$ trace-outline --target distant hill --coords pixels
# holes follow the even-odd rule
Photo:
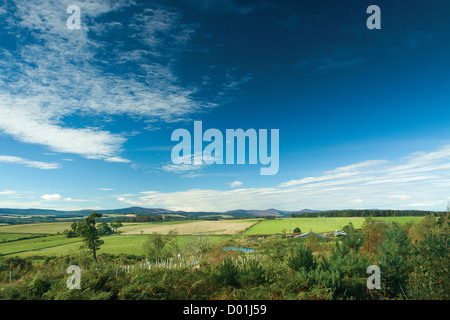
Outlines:
[[[85,209],[87,210],[71,211],[62,211],[58,210],[42,209],[16,209],[4,208],[0,208],[0,214],[9,215],[18,215],[20,216],[25,215],[52,215],[56,216],[63,215],[81,215],[90,214],[91,210]]]
[[[230,216],[235,218],[258,217],[270,216],[271,217],[286,217],[293,213],[298,214],[304,213],[319,212],[314,210],[306,209],[299,211],[285,211],[272,208],[263,210],[249,210],[239,209],[222,212],[206,212],[202,211],[196,212],[176,211],[159,208],[130,207],[128,208],[101,210],[96,210],[97,213],[108,215],[116,214],[121,215],[133,214],[140,215],[174,215],[183,216],[187,218],[192,218],[206,216],[213,216],[217,217],[224,216]],[[43,209],[20,209],[0,208],[0,215],[6,215],[27,216],[32,215],[53,216],[57,217],[66,216],[88,216],[93,210],[88,209],[75,211],[67,211]]]
[[[249,218],[259,218],[263,217],[272,218],[307,217],[348,217],[381,216],[424,216],[428,214],[435,214],[439,216],[444,216],[447,212],[435,212],[429,211],[407,210],[355,209],[341,210],[320,210],[304,209],[297,211],[291,211],[279,210],[274,208],[261,210],[255,209],[251,210],[241,209],[232,210],[224,212],[186,211],[176,211],[159,208],[130,207],[126,208],[105,210],[96,210],[96,212],[103,214],[105,221],[116,219],[115,215],[121,216],[132,215],[137,216],[129,218],[145,221],[157,220],[164,216],[172,217],[174,219],[208,219]],[[65,219],[76,220],[87,216],[94,211],[89,209],[74,211],[69,211],[42,209],[22,209],[0,208],[0,223],[8,223],[47,222]],[[157,216],[153,218],[148,216]]]
[[[236,215],[234,214],[239,214],[251,216],[263,216],[280,217],[284,217],[294,213],[297,214],[306,213],[317,212],[319,212],[315,210],[305,209],[298,211],[287,211],[270,208],[272,209],[260,210],[245,210],[241,209],[229,211],[225,212],[225,214]]]

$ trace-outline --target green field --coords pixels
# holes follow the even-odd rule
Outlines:
[[[411,217],[406,216],[402,217],[374,217],[374,219],[378,220],[382,220],[388,222],[395,222],[401,224],[410,222],[417,223],[421,221],[424,217],[419,216]]]
[[[338,217],[334,218],[291,218],[269,219],[264,220],[254,226],[245,232],[243,233],[246,235],[273,234],[281,233],[284,231],[287,233],[291,233],[296,227],[300,228],[301,232],[332,232],[336,230],[342,230],[343,227],[351,222],[355,228],[361,228],[362,225],[365,218],[361,217]],[[403,223],[411,221],[412,222],[419,222],[424,217],[377,217],[376,220],[383,220],[387,222],[394,222]]]
[[[0,242],[9,241],[15,240],[27,237],[32,237],[37,235],[22,233],[7,233],[1,234],[0,232]]]
[[[168,230],[176,229],[180,232],[177,238],[178,243],[182,248],[198,236],[193,231],[200,231],[204,235],[208,235],[208,240],[210,244],[218,243],[229,239],[240,233],[244,235],[274,234],[286,232],[291,233],[298,226],[302,232],[332,232],[336,230],[342,230],[343,227],[351,222],[357,228],[361,228],[364,218],[358,217],[348,218],[296,218],[236,220],[222,221],[184,221],[153,223],[125,223],[121,230],[125,234],[102,237],[104,243],[98,253],[118,254],[123,253],[139,255],[143,255],[143,244],[149,235],[144,234],[156,231],[166,234]],[[83,241],[79,238],[68,238],[64,235],[56,235],[70,228],[70,222],[56,222],[54,223],[20,224],[21,225],[0,226],[0,255],[7,256],[19,256],[23,257],[36,255],[45,256],[57,256],[77,252]],[[418,222],[424,217],[389,217],[383,218],[379,217],[375,219],[399,223]],[[44,235],[31,239],[20,239],[26,237]],[[183,230],[190,233],[183,235]],[[220,228],[229,228],[229,230],[224,230]],[[141,230],[146,232],[141,234]]]
[[[72,222],[51,222],[49,223],[40,223],[20,224],[4,226],[0,226],[0,234],[7,233],[18,233],[39,234],[54,234],[61,233],[65,230],[70,230]]]
[[[234,233],[246,227],[251,227],[257,220],[249,220],[244,222],[237,220],[231,221],[182,221],[151,223],[124,223],[123,227],[118,229],[124,233],[136,233],[134,234],[127,234],[115,235],[103,237],[104,245],[101,246],[99,253],[119,254],[123,253],[141,255],[143,254],[143,244],[148,237],[148,234],[154,232],[166,233],[175,228],[181,235],[177,236],[177,240],[181,248],[185,246],[188,242],[196,238],[197,231],[202,234],[208,235],[208,243],[213,244],[229,239],[233,235],[221,235],[220,232],[226,232],[228,226],[230,233]],[[57,256],[67,254],[78,250],[82,242],[82,238],[68,238],[64,235],[58,235],[56,234],[70,229],[71,222],[55,222],[51,223],[23,224],[4,226],[0,226],[0,255],[7,256],[18,256],[23,257],[36,255],[47,256]],[[43,237],[18,240],[26,237],[43,235]],[[194,235],[183,235],[183,231],[187,231]],[[141,230],[145,231],[144,234],[139,234]],[[1,242],[7,240],[11,242]]]
[[[126,253],[131,254],[140,255],[144,254],[143,247],[144,242],[148,239],[148,235],[122,235],[118,236],[103,237],[105,243],[102,247],[99,253],[104,253],[115,254]],[[233,236],[221,235],[212,235],[207,237],[209,244],[216,244],[227,240]],[[196,236],[183,235],[181,236],[177,236],[177,240],[178,244],[181,248],[185,247],[190,240],[195,241]]]
[[[54,247],[58,247],[69,243],[80,242],[80,239],[76,238],[68,238],[63,235],[59,235],[55,236],[51,236],[33,239],[29,239],[11,242],[5,243],[0,243],[0,254],[7,255],[20,255],[21,253],[32,252],[36,251],[40,249]],[[35,252],[31,254],[36,254]]]
[[[67,238],[61,234],[57,236],[50,236],[43,238],[18,241],[13,243],[0,244],[0,254],[7,256],[15,256],[24,257],[37,255],[42,256],[58,256],[72,253],[78,251],[83,241],[79,238]],[[123,253],[137,255],[144,255],[143,246],[149,235],[113,235],[101,238],[104,242],[98,253],[119,254]],[[185,247],[190,240],[195,241],[195,236],[177,236],[178,243],[181,248]],[[231,236],[213,236],[208,236],[208,244],[215,244],[231,238]]]

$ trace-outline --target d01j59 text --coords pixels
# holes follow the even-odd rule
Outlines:
[[[246,315],[250,316],[255,315],[263,315],[265,314],[267,310],[265,305],[228,305],[227,310],[228,315],[235,315],[233,314],[242,315]]]

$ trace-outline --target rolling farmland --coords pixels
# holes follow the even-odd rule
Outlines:
[[[139,234],[150,234],[154,232],[165,234],[174,229],[180,235],[204,234],[225,235],[232,235],[250,228],[260,220],[253,219],[251,220],[236,220],[214,221],[190,221],[184,222],[184,221],[172,223],[152,223],[128,225],[119,229],[121,231],[126,235]]]
[[[361,228],[364,218],[360,217],[352,217],[344,218],[339,217],[335,218],[294,218],[272,219],[264,220],[259,223],[245,232],[244,235],[272,234],[281,233],[284,231],[288,233],[292,232],[296,227],[300,228],[301,232],[332,232],[336,230],[341,230],[347,224],[352,223],[355,228]],[[412,222],[419,222],[424,217],[378,217],[374,219],[390,222],[394,222],[403,223],[411,221]]]
[[[102,237],[103,243],[100,253],[118,254],[123,253],[140,255],[144,253],[142,247],[149,234],[154,232],[165,234],[175,229],[178,233],[177,239],[181,247],[198,235],[208,235],[208,243],[213,244],[225,240],[240,232],[255,225],[259,220],[253,218],[252,220],[206,221],[180,221],[156,223],[125,223],[119,230],[123,234]],[[57,235],[70,228],[71,223],[63,222],[43,223],[0,226],[0,255],[9,256],[19,256],[23,257],[35,255],[50,256],[57,256],[77,251],[82,243],[81,238],[68,238],[64,235]],[[36,237],[31,239],[21,239],[27,237]]]
[[[0,234],[9,233],[18,233],[39,234],[54,234],[61,233],[65,230],[69,230],[71,226],[72,222],[50,222],[48,223],[41,223],[21,224],[2,226],[0,226]]]
[[[198,220],[149,223],[126,223],[118,230],[123,232],[119,235],[106,236],[102,238],[104,242],[100,252],[114,254],[126,253],[139,255],[143,254],[142,246],[149,234],[156,233],[165,234],[174,229],[178,234],[177,239],[181,247],[198,235],[207,235],[211,244],[227,240],[240,234],[244,236],[263,234],[269,235],[286,232],[291,233],[298,226],[302,232],[332,232],[336,230],[342,230],[343,227],[351,222],[357,228],[361,228],[364,218],[359,217],[352,217],[348,218],[295,218],[206,221]],[[0,255],[7,256],[19,256],[23,257],[36,255],[45,256],[57,256],[78,251],[82,242],[81,238],[68,238],[62,234],[57,234],[70,229],[71,222],[55,222],[53,223],[43,223],[0,226]],[[381,217],[375,219],[398,223],[413,222],[419,222],[423,217]]]

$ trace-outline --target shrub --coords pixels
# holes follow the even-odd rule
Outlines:
[[[303,268],[307,271],[314,270],[317,266],[313,256],[312,251],[306,248],[302,245],[299,245],[295,250],[294,254],[290,257],[289,257],[287,261],[287,265],[291,268],[296,271],[298,271]]]
[[[407,260],[412,248],[410,241],[405,232],[394,222],[389,229],[385,233],[385,240],[379,244],[379,250],[378,261],[380,265],[382,276],[382,290],[383,296],[392,298],[402,296],[404,296],[408,277],[408,267]]]
[[[414,251],[413,265],[414,269],[410,278],[410,294],[415,299],[424,299],[429,300],[433,299],[442,300],[450,300],[450,279],[448,275],[449,265],[449,251],[450,239],[448,231],[437,235],[430,232],[426,236],[423,242],[419,243]]]
[[[221,287],[231,286],[234,287],[240,287],[239,278],[239,270],[237,266],[233,262],[230,258],[226,258],[223,263],[219,267],[218,272],[213,274],[212,278],[214,283]]]
[[[268,280],[265,269],[261,266],[259,265],[258,261],[252,260],[245,265],[244,268],[241,273],[241,281],[242,285],[247,286],[259,286],[266,283]]]

